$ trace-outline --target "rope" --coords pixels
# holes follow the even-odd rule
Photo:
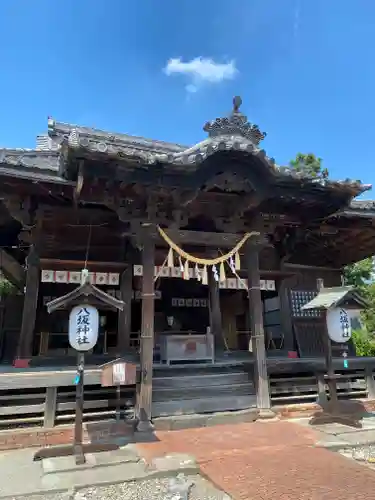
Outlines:
[[[226,262],[231,271],[236,277],[243,286],[244,289],[248,292],[250,290],[246,284],[246,283],[239,275],[236,271],[236,270],[231,267],[228,262]]]
[[[87,243],[85,259],[85,263],[84,268],[85,270],[87,267],[87,265],[89,253],[91,241],[92,230],[92,226],[90,222],[89,229],[88,238]]]
[[[169,256],[167,256],[164,261],[157,274],[154,278],[154,283],[156,283],[156,282],[159,278],[161,274],[167,263],[168,257]]]
[[[213,259],[209,259],[197,258],[181,249],[178,245],[174,243],[160,226],[157,226],[160,235],[169,246],[182,258],[196,264],[208,266],[213,266],[225,262],[235,255],[242,247],[250,237],[259,235],[259,232],[254,232],[246,233],[240,241],[236,244],[234,248],[227,253],[219,257]]]

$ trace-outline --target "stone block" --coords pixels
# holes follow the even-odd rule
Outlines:
[[[171,426],[171,430],[177,430],[193,428],[205,427],[207,423],[207,419],[208,419],[207,415],[188,415],[184,416],[180,416],[172,418]]]
[[[199,472],[199,467],[194,457],[186,454],[172,453],[165,456],[157,457],[152,460],[150,464],[150,468],[160,472],[176,471],[181,470],[181,471],[188,470],[190,474]]]

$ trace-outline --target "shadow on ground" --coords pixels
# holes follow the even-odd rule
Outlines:
[[[332,402],[330,401],[320,404],[320,409],[314,413],[309,422],[310,425],[315,426],[336,423],[359,429],[363,428],[362,419],[374,416],[373,413],[368,412],[364,404],[358,400],[353,400],[351,401],[344,401]]]

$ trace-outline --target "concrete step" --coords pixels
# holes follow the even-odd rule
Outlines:
[[[206,397],[187,399],[183,399],[164,401],[154,402],[152,406],[152,414],[154,418],[164,416],[169,416],[193,414],[198,414],[211,413],[223,411],[231,411],[242,410],[256,407],[256,395],[241,395],[237,396],[233,396],[211,397]]]
[[[79,466],[75,466],[73,457],[70,457],[72,463],[69,471],[66,472],[57,470],[53,473],[43,474],[40,469],[31,475],[28,469],[24,470],[23,480],[16,482],[2,483],[0,487],[0,498],[5,496],[13,498],[20,496],[26,497],[33,495],[47,495],[55,492],[70,491],[77,488],[106,485],[147,478],[147,472],[145,466],[142,462],[134,463],[120,463],[103,467],[97,467],[81,470]]]
[[[155,430],[178,430],[212,426],[214,425],[233,424],[253,422],[257,420],[259,413],[257,408],[247,408],[243,410],[222,411],[211,413],[168,416],[154,418],[153,423],[155,427]]]
[[[138,463],[140,459],[139,455],[135,452],[134,448],[125,447],[120,449],[97,453],[85,453],[86,463],[78,467],[80,472],[99,467],[110,467],[121,464],[130,463]],[[63,457],[46,458],[42,460],[42,469],[44,474],[60,474],[69,473],[78,469],[72,456],[61,456]]]
[[[190,388],[183,388],[185,389],[176,388],[168,389],[170,388],[153,390],[153,401],[157,402],[161,401],[180,400],[184,400],[200,398],[216,398],[220,399],[227,395],[238,396],[255,394],[253,383],[247,382],[245,383],[235,385],[229,384],[218,386],[211,386],[209,385],[198,387],[191,386]]]
[[[181,389],[194,387],[215,386],[233,384],[231,385],[245,383],[251,380],[246,372],[242,371],[235,371],[237,372],[221,373],[194,374],[163,377],[155,376],[153,382],[153,387],[155,390],[164,389],[175,389],[179,388]]]

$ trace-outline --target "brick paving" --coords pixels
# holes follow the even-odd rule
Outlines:
[[[201,467],[202,472],[217,486],[225,491],[236,500],[365,500],[375,500],[375,471],[328,450],[314,447],[318,437],[314,430],[288,422],[275,422],[226,425],[177,431],[156,431],[157,442],[137,444],[139,450],[147,460],[170,453],[187,453],[195,456]]]

